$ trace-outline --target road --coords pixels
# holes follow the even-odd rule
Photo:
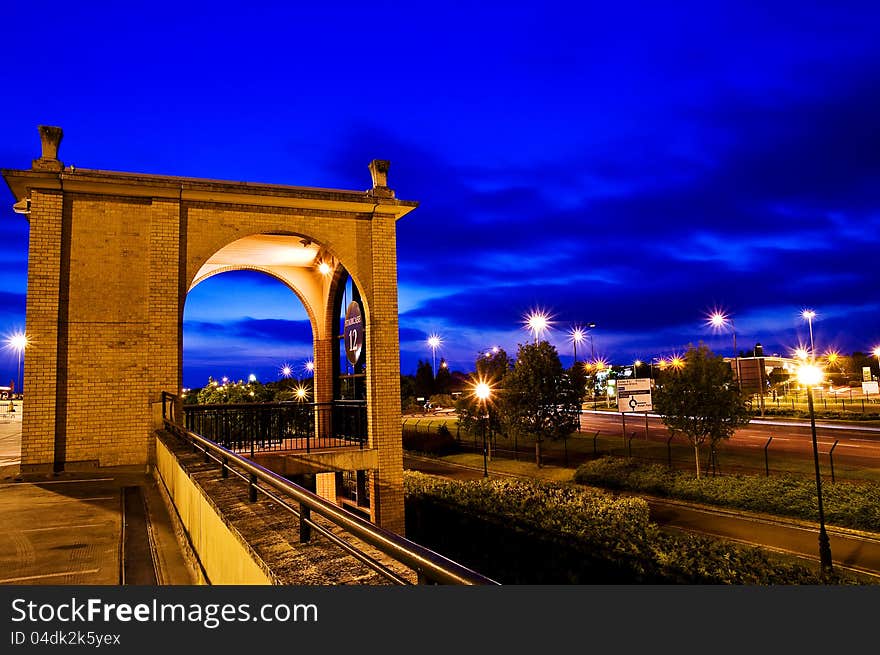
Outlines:
[[[729,441],[725,442],[724,447],[763,450],[772,436],[771,452],[777,455],[784,454],[812,456],[812,442],[810,422],[802,420],[773,420],[755,418],[747,426],[736,431]],[[836,460],[867,467],[880,465],[880,427],[855,424],[835,424],[817,421],[817,442],[820,454],[825,456],[834,447],[833,454]],[[625,414],[588,410],[581,414],[581,431],[588,434],[600,430],[603,435],[622,435],[625,428],[627,434],[636,433],[636,438],[644,438],[646,431],[645,414]],[[649,414],[647,425],[648,440],[665,443],[669,437],[669,431],[657,415]]]
[[[20,461],[21,441],[21,412],[11,415],[5,412],[0,415],[0,468],[5,466],[18,465]]]
[[[719,537],[744,544],[762,547],[800,557],[809,562],[818,564],[818,526],[808,522],[784,519],[765,515],[711,508],[703,506],[643,496],[649,505],[652,519],[663,528]],[[880,535],[826,526],[830,541],[834,566],[880,578]],[[404,467],[408,469],[459,480],[475,480],[483,477],[483,469],[454,464],[440,460],[404,454]],[[490,469],[490,477],[508,475]]]

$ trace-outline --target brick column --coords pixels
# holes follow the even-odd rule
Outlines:
[[[180,203],[176,200],[154,198],[151,204],[149,241],[150,245],[149,272],[149,347],[151,354],[148,371],[148,400],[154,407],[161,404],[161,394],[163,390],[179,394],[182,386],[182,317],[186,291],[181,274],[182,259],[180,245],[185,228],[182,224]],[[161,411],[152,413],[154,422],[153,428],[161,427],[161,423],[155,424],[156,418],[161,417]],[[150,448],[149,461],[153,461],[155,455]],[[154,446],[154,439],[149,441]]]
[[[403,535],[405,530],[403,483],[403,459],[400,402],[400,372],[397,293],[396,226],[394,218],[380,215],[371,220],[373,282],[370,296],[368,322],[366,329],[367,363],[367,406],[370,446],[378,449],[379,469],[370,473],[371,520],[383,527]]]
[[[63,229],[63,196],[61,192],[33,190],[31,194],[28,271],[28,289],[26,305],[26,333],[31,343],[24,353],[24,388],[28,392],[23,407],[21,471],[50,470],[56,458],[56,431],[58,440],[58,456],[63,464],[65,432],[63,417],[57,417],[56,404],[59,386],[66,384],[66,361],[59,361],[59,355],[64,356],[64,348],[59,345],[59,331],[61,304],[67,305],[66,271],[62,265],[62,239],[67,237],[69,250],[69,236]]]

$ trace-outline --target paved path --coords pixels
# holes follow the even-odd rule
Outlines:
[[[18,465],[20,461],[21,437],[21,412],[11,415],[4,411],[0,415],[0,470],[5,466]],[[0,410],[2,410],[2,405],[0,405]]]
[[[192,561],[181,549],[173,522],[154,478],[148,474],[111,471],[89,473],[19,474],[21,420],[10,420],[0,413],[0,568],[0,585],[48,585],[197,584],[198,578]]]

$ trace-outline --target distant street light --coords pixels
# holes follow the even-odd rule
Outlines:
[[[586,337],[583,328],[576,326],[569,333],[569,338],[573,345],[573,365],[577,365],[577,348],[578,344],[582,343]]]
[[[484,473],[483,477],[488,477],[488,472],[487,463],[488,459],[487,440],[487,428],[486,424],[488,420],[487,404],[492,392],[491,386],[486,381],[478,381],[474,388],[473,392],[479,403],[482,408],[480,419],[482,426],[483,455],[484,465]]]
[[[541,336],[550,328],[550,318],[543,310],[535,310],[527,314],[525,324],[528,330],[532,332],[537,345],[540,336]]]
[[[314,370],[315,366],[313,361],[312,360],[308,360],[305,364],[305,368],[308,373],[311,374],[315,371]]]
[[[734,368],[736,375],[738,388],[742,390],[741,378],[738,357],[735,326],[733,318],[722,312],[716,310],[710,314],[708,321],[711,326],[717,329],[721,329],[729,325],[732,333],[733,345]]]
[[[292,377],[292,368],[289,364],[285,363],[281,368],[280,371],[283,377],[288,378]]]
[[[816,312],[811,309],[805,309],[802,313],[803,318],[808,321],[809,326],[810,342],[810,356],[813,357],[815,352],[814,347],[813,340],[812,319],[816,317]]]
[[[428,339],[427,342],[432,351],[432,369],[435,379],[436,377],[436,349],[441,345],[442,341],[438,334],[431,334]]]
[[[797,372],[798,381],[806,387],[811,428],[818,504],[818,511],[820,528],[819,537],[819,552],[821,566],[823,573],[829,574],[833,572],[832,565],[832,557],[829,539],[825,528],[821,481],[813,399],[813,387],[821,382],[823,378],[823,371],[811,361],[799,366]]]
[[[586,338],[590,338],[591,348],[591,360],[594,356],[592,345],[592,336],[589,331],[597,326],[595,323],[587,323],[586,326],[589,329],[586,329],[580,325],[575,325],[569,332],[569,340],[572,342],[574,351],[574,360],[573,365],[577,365],[577,346],[581,344]]]
[[[8,338],[7,343],[8,347],[16,351],[18,356],[17,376],[17,390],[19,395],[22,395],[21,363],[22,359],[22,355],[24,351],[29,344],[29,340],[25,333],[17,333]]]

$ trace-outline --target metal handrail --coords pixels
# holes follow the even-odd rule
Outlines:
[[[415,571],[421,580],[445,584],[480,585],[498,585],[499,583],[453,561],[398,534],[382,528],[296,484],[280,475],[217,444],[175,423],[166,412],[167,400],[172,407],[179,402],[179,397],[168,392],[162,392],[163,414],[164,425],[170,432],[199,446],[206,455],[213,454],[223,465],[234,464],[250,474],[253,487],[257,479],[293,498],[304,509],[322,516],[355,537],[375,547],[382,552]],[[309,520],[311,527],[321,528]]]

